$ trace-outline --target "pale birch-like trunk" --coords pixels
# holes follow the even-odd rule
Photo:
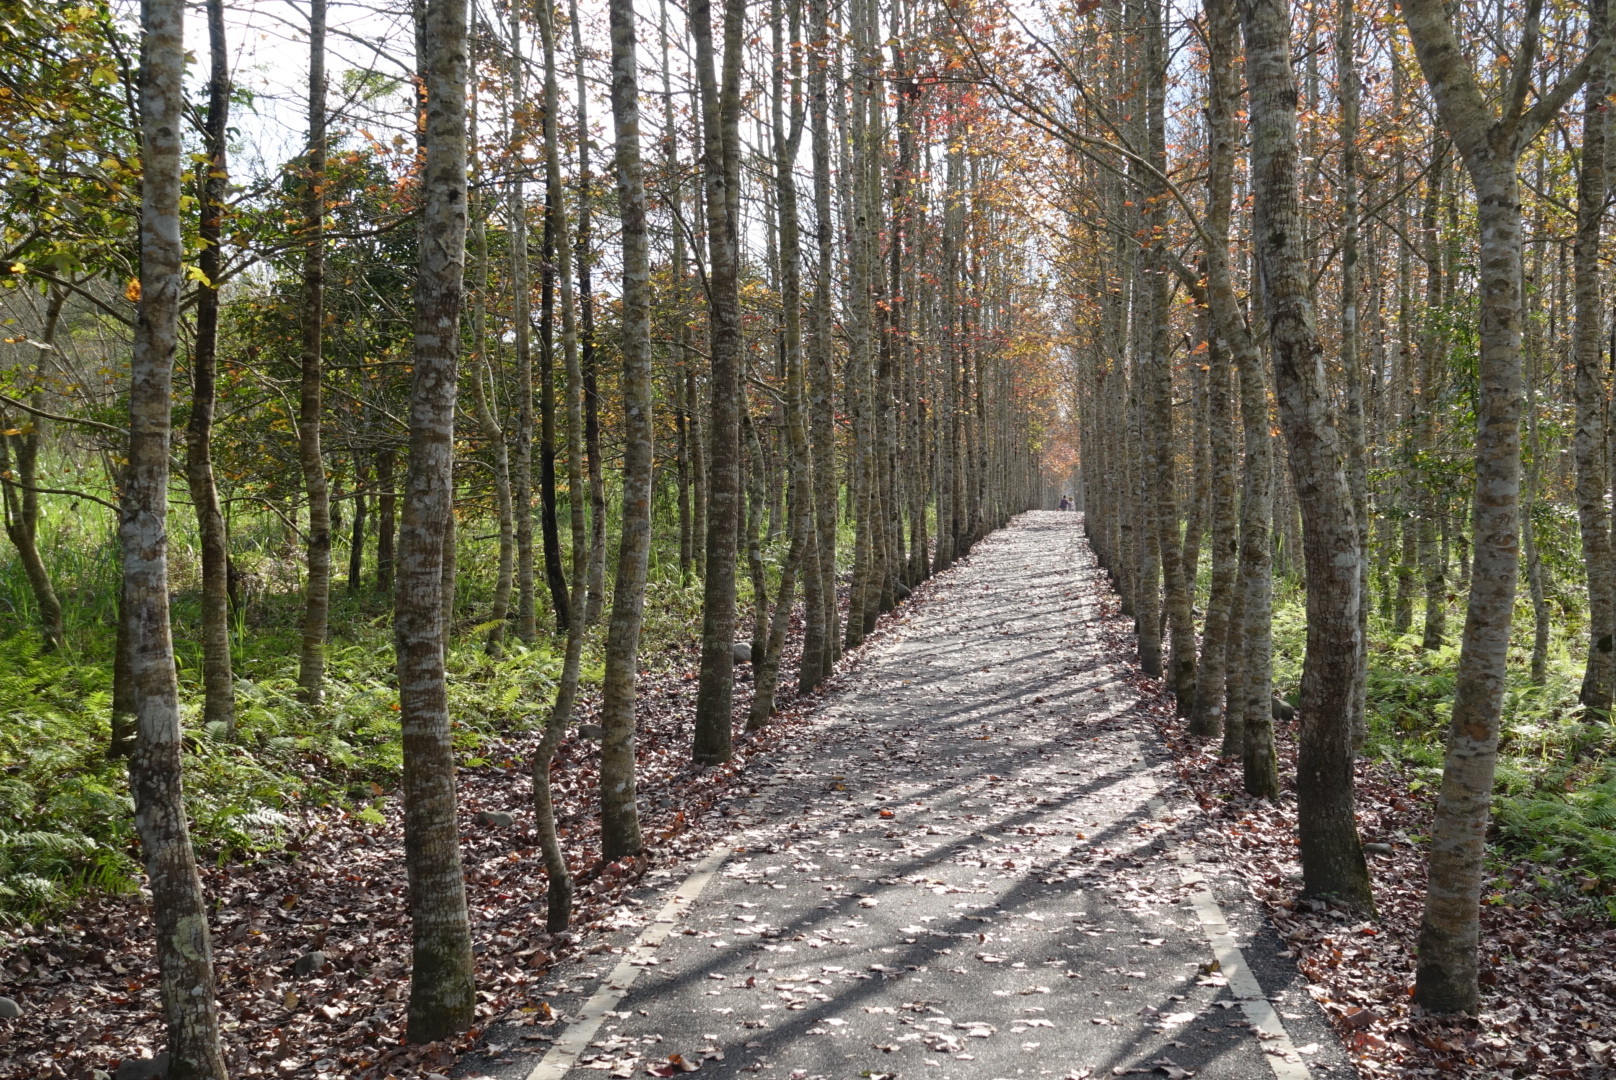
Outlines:
[[[803,654],[797,681],[800,693],[815,689],[831,671],[837,645],[835,579],[835,482],[832,362],[830,180],[827,85],[830,57],[827,32],[828,6],[826,0],[809,0],[808,17],[814,52],[808,63],[806,86],[811,125],[815,246],[818,264],[811,307],[805,371],[809,475],[806,497],[812,508],[812,553],[804,583],[805,612]]]
[[[183,795],[180,710],[170,625],[167,529],[172,380],[183,274],[180,216],[184,94],[183,4],[175,0],[143,0],[140,84],[140,302],[131,362],[129,445],[120,501],[119,531],[122,565],[122,623],[127,646],[127,683],[136,731],[129,763],[130,788],[148,883],[170,1064],[167,1076],[182,1080],[225,1080],[227,1073],[222,1053],[207,905],[196,866]]]
[[[1207,293],[1217,345],[1231,354],[1238,376],[1245,465],[1240,507],[1237,580],[1230,604],[1230,626],[1226,651],[1224,756],[1242,758],[1244,789],[1251,795],[1275,800],[1279,790],[1269,699],[1271,688],[1271,586],[1272,442],[1264,364],[1236,293],[1229,253],[1235,161],[1240,139],[1238,18],[1235,0],[1206,0],[1209,68],[1209,167]]]
[[[1171,287],[1166,249],[1168,193],[1162,180],[1167,170],[1165,102],[1167,73],[1164,10],[1161,0],[1146,0],[1144,7],[1146,129],[1148,154],[1154,167],[1147,175],[1145,226],[1152,237],[1145,287],[1150,295],[1147,309],[1151,318],[1142,342],[1147,350],[1142,362],[1146,385],[1146,418],[1151,459],[1156,547],[1161,564],[1164,612],[1170,629],[1166,676],[1180,715],[1189,713],[1195,686],[1196,641],[1192,613],[1192,583],[1185,578],[1177,493],[1176,437],[1174,430],[1172,364],[1169,349]]]
[[[785,417],[789,456],[790,546],[784,563],[767,640],[761,658],[754,652],[754,694],[747,721],[748,731],[763,727],[774,712],[781,658],[793,607],[798,576],[811,581],[818,573],[813,546],[813,516],[811,466],[807,431],[801,307],[801,251],[795,169],[804,121],[800,53],[793,49],[788,63],[782,54],[788,46],[783,38],[779,2],[775,1],[771,26],[777,69],[773,98],[774,156],[779,224],[779,244],[783,350],[786,372]],[[789,25],[791,42],[801,39],[801,5],[792,4]],[[788,91],[791,105],[789,123],[784,116],[782,99]],[[789,83],[781,72],[789,67]]]
[[[1360,335],[1360,211],[1358,150],[1360,89],[1355,57],[1355,0],[1338,0],[1335,50],[1340,107],[1342,229],[1341,234],[1340,321],[1340,362],[1344,392],[1343,424],[1347,477],[1357,531],[1359,589],[1357,618],[1361,643],[1349,703],[1349,725],[1354,753],[1362,749],[1367,737],[1367,680],[1369,593],[1369,515],[1367,443]]]

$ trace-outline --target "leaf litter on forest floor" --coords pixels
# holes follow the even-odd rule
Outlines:
[[[1607,1080],[1616,1064],[1616,969],[1602,959],[1616,953],[1616,927],[1599,915],[1574,907],[1545,878],[1545,867],[1525,861],[1491,869],[1482,910],[1481,975],[1484,1008],[1475,1019],[1425,1015],[1412,1001],[1415,955],[1425,890],[1425,849],[1416,839],[1428,830],[1433,792],[1410,788],[1409,777],[1390,762],[1360,759],[1356,765],[1357,817],[1363,839],[1381,845],[1370,860],[1379,918],[1369,923],[1296,895],[1295,722],[1275,725],[1285,796],[1275,805],[1240,795],[1239,761],[1220,758],[1203,742],[1190,738],[1159,681],[1138,676],[1133,684],[1157,703],[1150,712],[1174,756],[1178,781],[1192,792],[1210,825],[1197,837],[1241,878],[1287,946],[1278,957],[1294,960],[1363,1076],[1436,1077],[1456,1074],[1496,1080],[1542,1076]],[[1119,616],[1114,598],[1107,607],[1113,641],[1131,640],[1131,624]],[[1316,1043],[1297,1052],[1319,1052]]]
[[[227,1059],[233,1077],[368,1078],[449,1069],[495,1019],[540,1028],[518,1053],[544,1048],[545,1029],[568,1018],[560,1001],[535,999],[536,987],[559,960],[570,957],[611,959],[593,939],[650,918],[630,893],[638,883],[673,879],[687,859],[710,846],[713,832],[743,822],[756,782],[736,782],[750,760],[790,749],[815,699],[796,699],[783,679],[778,718],[756,735],[742,732],[750,694],[737,692],[735,758],[719,768],[688,765],[695,692],[696,645],[647,655],[637,697],[636,757],[646,856],[599,865],[595,743],[572,735],[562,744],[551,773],[558,828],[577,885],[572,932],[552,936],[545,931],[545,883],[532,829],[528,764],[538,733],[518,731],[475,750],[483,764],[460,768],[459,787],[463,861],[477,967],[478,1017],[475,1028],[454,1040],[414,1047],[404,1043],[409,947],[401,812],[396,793],[387,800],[380,825],[330,805],[304,807],[302,832],[285,849],[242,863],[202,863],[204,890],[216,911],[213,936]],[[47,925],[0,930],[0,980],[25,1011],[0,1034],[0,1080],[74,1080],[162,1050],[158,977],[142,895],[89,897]],[[783,668],[801,648],[801,621],[794,616]],[[598,701],[580,700],[577,723],[597,721]],[[301,957],[323,953],[319,971],[293,971]],[[557,998],[586,989],[563,984],[545,989]],[[583,969],[567,977],[585,979],[605,972]],[[869,641],[877,641],[894,620],[890,615]]]

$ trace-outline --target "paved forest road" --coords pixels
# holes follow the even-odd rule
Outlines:
[[[920,593],[905,622],[884,634],[842,681],[794,752],[776,760],[730,823],[737,829],[684,890],[690,902],[643,890],[651,943],[558,970],[557,1008],[568,1022],[494,1030],[490,1058],[466,1063],[467,1074],[539,1078],[672,1075],[671,1054],[708,1076],[843,1080],[888,1076],[942,1080],[1109,1076],[1115,1071],[1252,1080],[1350,1074],[1327,1028],[1235,890],[1215,889],[1236,932],[1223,935],[1218,969],[1208,935],[1222,920],[1189,843],[1197,813],[1170,790],[1168,758],[1143,710],[1125,658],[1101,641],[1103,585],[1074,513],[1036,512],[1021,517]],[[1232,939],[1245,945],[1267,992],[1244,980]]]

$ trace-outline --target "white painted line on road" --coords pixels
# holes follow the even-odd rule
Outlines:
[[[597,990],[582,1007],[581,1012],[528,1075],[527,1080],[561,1080],[573,1066],[595,1036],[609,1011],[613,1011],[628,993],[638,975],[669,935],[676,924],[703,891],[732,850],[735,838],[730,837],[716,845],[700,862],[636,939]]]
[[[1182,882],[1194,889],[1190,897],[1200,923],[1209,940],[1220,971],[1227,979],[1230,990],[1262,1043],[1264,1054],[1278,1080],[1310,1080],[1311,1075],[1282,1021],[1246,963],[1242,950],[1237,945],[1223,913],[1201,874],[1193,868],[1193,861],[1188,852],[1181,849],[1176,854]]]

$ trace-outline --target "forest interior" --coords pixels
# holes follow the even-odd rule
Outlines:
[[[1047,1075],[1616,1077],[1616,439],[1609,112],[1616,74],[1607,0],[533,0],[0,0],[0,1078],[614,1076],[748,1072],[784,1077]],[[622,1000],[642,977],[665,1012]]]

